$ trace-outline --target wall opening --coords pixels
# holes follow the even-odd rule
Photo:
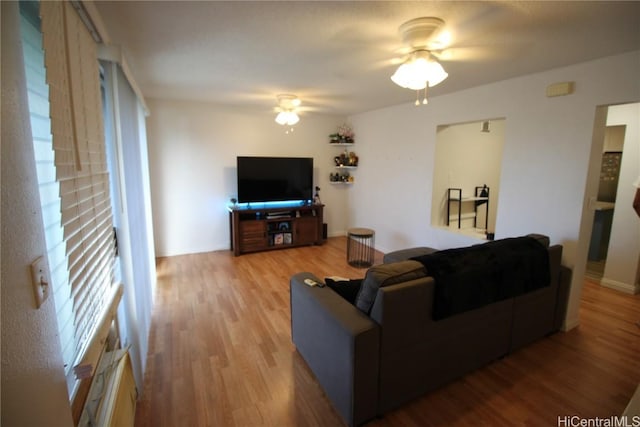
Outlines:
[[[606,286],[629,294],[640,293],[640,221],[632,207],[636,189],[634,185],[640,174],[640,103],[632,103],[597,107],[587,184],[585,191],[586,202],[583,210],[580,237],[580,251],[583,255],[576,262],[585,265],[585,277]],[[603,207],[610,208],[610,217],[601,218]]]
[[[498,118],[464,123],[441,125],[437,128],[431,225],[444,228],[450,231],[484,239],[492,239],[496,229],[496,218],[499,196],[500,179],[506,119]]]

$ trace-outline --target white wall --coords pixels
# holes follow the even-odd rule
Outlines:
[[[285,134],[285,128],[275,123],[275,115],[271,110],[259,111],[233,109],[198,102],[148,99],[151,115],[147,118],[152,204],[156,255],[162,256],[230,249],[227,205],[231,197],[236,197],[236,155],[314,157],[314,185],[321,186],[320,197],[326,206],[324,220],[328,225],[329,236],[344,234],[347,216],[345,200],[359,183],[351,186],[329,185],[329,174],[334,171],[333,157],[340,152],[329,144],[328,134],[334,133],[345,118],[334,116],[323,116],[311,113],[302,115],[293,133]],[[359,154],[358,136],[352,150]],[[361,162],[367,160],[361,156]]]
[[[578,324],[578,309],[588,242],[578,242],[583,207],[586,203],[585,192],[596,106],[640,100],[640,50],[545,72],[524,76],[442,96],[431,98],[427,106],[416,107],[411,104],[411,93],[407,91],[407,104],[355,115],[350,118],[362,144],[361,158],[365,159],[358,170],[359,182],[349,198],[349,225],[367,226],[376,229],[376,246],[384,252],[414,245],[422,245],[443,248],[475,243],[479,241],[430,226],[436,129],[441,124],[476,121],[489,117],[504,117],[506,121],[505,141],[501,175],[500,200],[497,215],[496,238],[521,235],[532,232],[549,235],[553,243],[564,244],[563,263],[574,269],[567,324],[571,327]],[[550,83],[575,81],[575,93],[569,96],[550,98],[545,97],[545,89]]]
[[[640,259],[640,221],[632,207],[632,202],[635,195],[636,188],[632,185],[640,174],[640,103],[613,106],[608,109],[607,126],[626,125],[624,136],[623,154],[621,163],[618,187],[610,240],[605,268],[601,284],[631,293],[638,292],[638,263]]]
[[[40,308],[36,310],[29,266],[38,257],[46,254],[31,133],[29,125],[25,81],[18,27],[18,2],[1,2],[2,27],[2,62],[1,99],[2,103],[1,208],[2,228],[1,281],[2,403],[0,424],[8,426],[73,426],[69,403],[59,340],[57,334],[56,319],[53,298],[49,298]]]

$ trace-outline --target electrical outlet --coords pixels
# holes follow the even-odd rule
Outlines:
[[[34,288],[34,292],[36,300],[36,308],[39,308],[45,302],[49,295],[50,291],[50,276],[47,261],[44,257],[40,257],[31,264],[32,281]]]

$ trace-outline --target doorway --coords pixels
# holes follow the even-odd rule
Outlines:
[[[598,189],[594,210],[594,217],[588,255],[586,273],[587,277],[599,282],[603,277],[609,245],[617,192],[618,190],[620,169],[624,146],[624,140],[626,125],[614,125],[605,127],[603,151],[600,166]]]
[[[640,174],[640,103],[604,106],[597,108],[589,171],[585,193],[586,200],[580,237],[580,246],[584,249],[585,275],[604,286],[631,294],[640,292],[639,278],[640,242],[640,220],[631,206],[636,189],[633,185]]]

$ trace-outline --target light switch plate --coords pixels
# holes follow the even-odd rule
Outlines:
[[[50,276],[47,261],[45,257],[40,257],[31,264],[32,281],[34,288],[34,292],[36,300],[36,308],[39,308],[45,302],[49,295],[50,291]]]

